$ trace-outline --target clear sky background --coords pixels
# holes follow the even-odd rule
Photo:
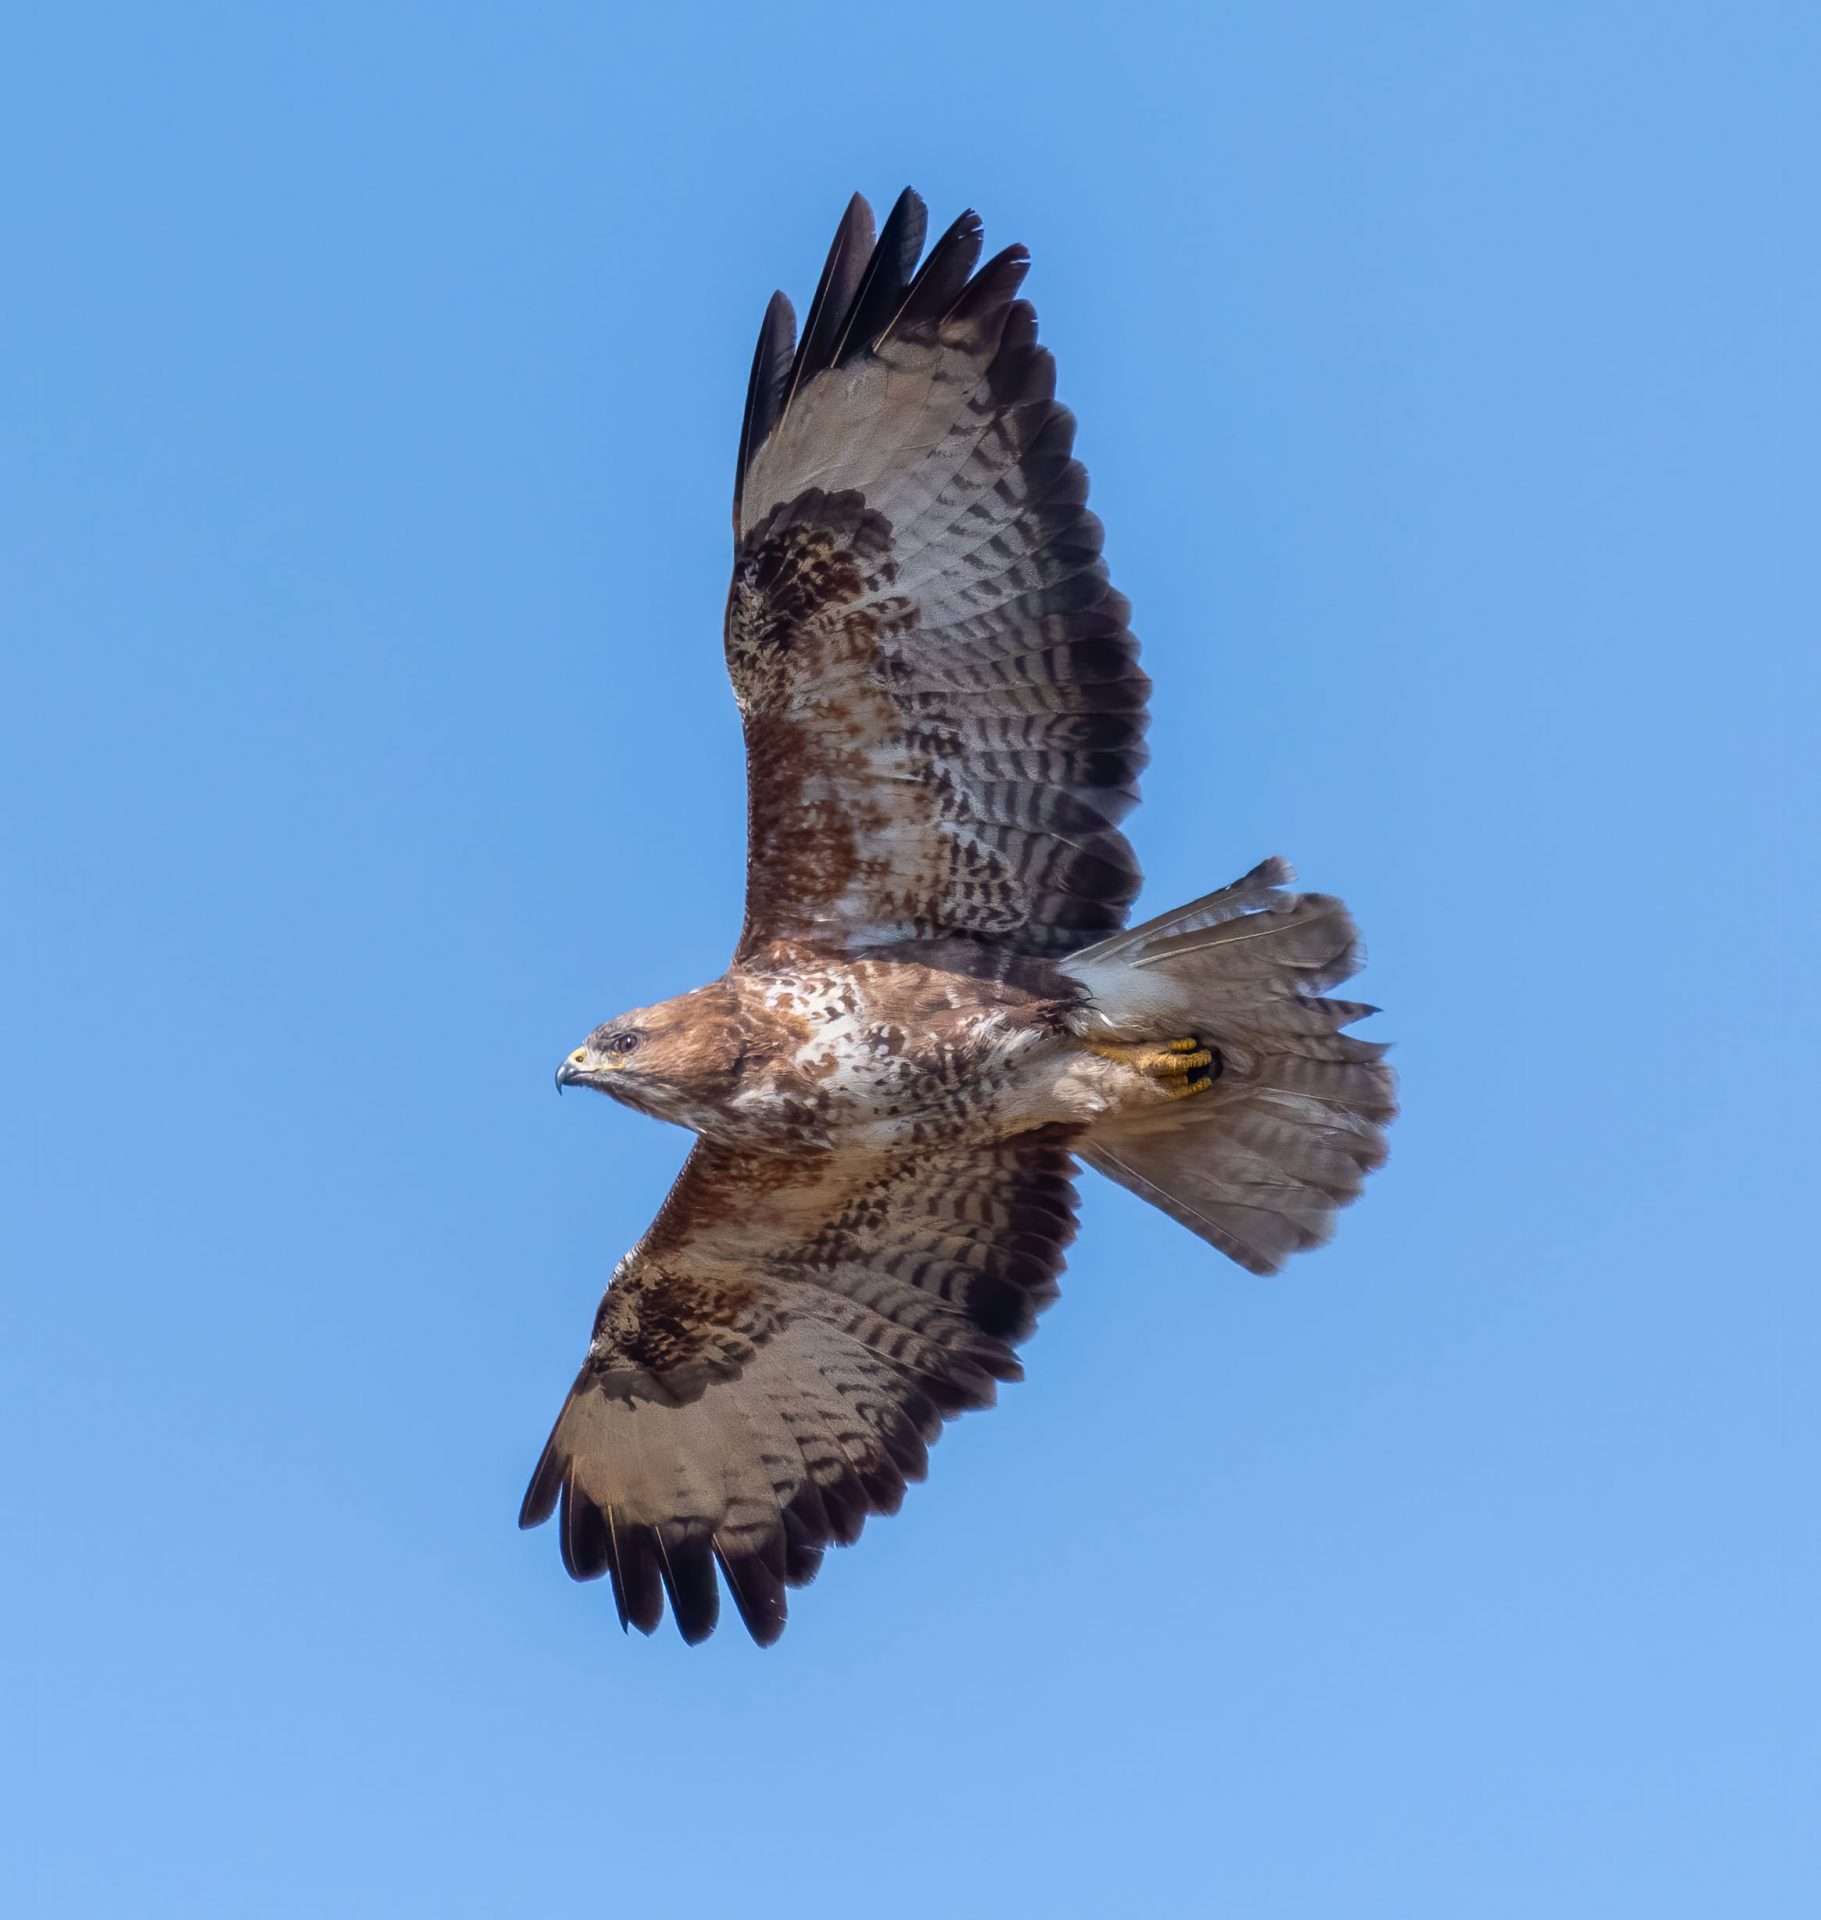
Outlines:
[[[5,1018],[0,1819],[14,1912],[60,1916],[1203,1915],[1479,1920],[1817,1910],[1815,1093],[1819,13],[1807,4],[646,7],[437,5],[18,8],[0,77],[6,288],[0,320],[0,1001]],[[805,301],[846,194],[904,185],[1034,249],[1032,287],[1157,689],[1154,762],[1135,829],[1153,911],[1281,851],[1357,908],[1407,1100],[1389,1164],[1329,1250],[1261,1283],[1098,1181],[1068,1277],[1000,1410],[949,1431],[926,1486],[795,1600],[781,1646],[629,1639],[513,1515],[613,1261],[646,1225],[686,1145],[679,1133],[550,1088],[554,1061],[601,1017],[717,974],[740,917],[743,763],[718,651],[732,458],[753,331],[774,285]]]

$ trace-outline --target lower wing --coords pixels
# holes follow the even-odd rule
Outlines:
[[[946,1418],[993,1402],[997,1382],[1021,1376],[1014,1350],[1051,1299],[1076,1222],[1068,1131],[1048,1128],[980,1149],[790,1160],[697,1144],[648,1235],[621,1264],[598,1312],[592,1346],[530,1481],[519,1524],[533,1527],[559,1510],[563,1562],[577,1580],[609,1575],[621,1622],[652,1632],[668,1603],[686,1642],[704,1639],[719,1618],[718,1567],[748,1632],[762,1645],[776,1641],[786,1622],[786,1589],[813,1579],[827,1545],[853,1542],[870,1514],[895,1512]]]

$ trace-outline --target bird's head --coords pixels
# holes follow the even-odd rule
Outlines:
[[[744,1052],[725,988],[717,983],[655,1006],[631,1010],[600,1025],[559,1063],[555,1077],[558,1090],[573,1086],[589,1087],[647,1112],[689,1124],[690,1110],[702,1100],[727,1090],[738,1073]]]

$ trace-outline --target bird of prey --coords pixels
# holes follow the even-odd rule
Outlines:
[[[650,1633],[668,1606],[688,1643],[713,1631],[724,1586],[752,1638],[769,1645],[830,1544],[853,1542],[869,1515],[895,1512],[947,1417],[990,1404],[1056,1286],[1075,1227],[1076,1162],[1098,1169],[1257,1274],[1318,1243],[1382,1157],[1394,1096],[1382,1048],[1343,1031],[1371,1007],[1324,996],[1357,967],[1355,928],[1338,899],[1293,891],[1282,861],[1130,929],[1141,872],[1118,823],[1138,799],[1149,690],[1124,599],[1110,584],[1068,413],[1022,287],[1029,255],[1015,245],[981,264],[982,222],[964,212],[924,256],[925,206],[906,190],[880,230],[857,195],[842,218],[799,339],[789,301],[774,294],[760,328],[737,455],[725,648],[749,762],[749,861],[744,924],[729,969],[711,984],[606,1021],[561,1061],[557,1084],[592,1088],[698,1136],[652,1226],[611,1277],[585,1359],[530,1481],[520,1525],[559,1515],[562,1560],[578,1580],[608,1575],[620,1621]]]

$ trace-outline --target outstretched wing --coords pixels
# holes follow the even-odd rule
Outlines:
[[[705,1638],[718,1618],[717,1564],[747,1628],[761,1645],[775,1641],[786,1623],[785,1588],[813,1579],[827,1544],[853,1542],[869,1514],[895,1512],[946,1417],[993,1402],[996,1382],[1020,1377],[1014,1349],[1052,1298],[1075,1223],[1068,1131],[1047,1128],[990,1148],[793,1163],[698,1143],[647,1236],[621,1264],[601,1304],[588,1356],[535,1470],[519,1520],[536,1526],[560,1506],[562,1558],[578,1580],[609,1574],[621,1622],[652,1632],[668,1600],[686,1642]]]
[[[1054,401],[1054,360],[1037,342],[1034,309],[1017,295],[1029,257],[1014,246],[979,268],[981,222],[963,213],[920,266],[924,204],[907,189],[874,245],[871,209],[858,196],[849,204],[795,351],[791,308],[780,293],[768,307],[755,356],[735,481],[735,568],[725,623],[728,666],[745,723],[749,784],[749,871],[741,960],[779,939],[802,938],[849,950],[901,940],[968,934],[1030,953],[1061,955],[1122,925],[1141,875],[1117,823],[1137,800],[1148,692],[1123,598],[1110,587],[1069,412]]]

